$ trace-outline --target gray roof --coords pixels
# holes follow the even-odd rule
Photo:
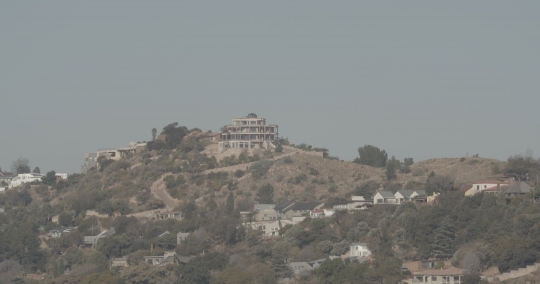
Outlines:
[[[307,203],[297,203],[293,205],[290,209],[293,210],[312,210],[316,207],[322,204],[322,202],[309,202]]]
[[[426,194],[425,190],[415,190],[416,193],[420,196],[426,195]]]
[[[382,197],[387,198],[395,198],[394,194],[392,192],[388,191],[380,191],[378,192]]]
[[[406,198],[410,198],[410,197],[413,193],[415,191],[411,190],[398,190],[397,192],[399,193]]]
[[[274,209],[275,205],[273,204],[255,204],[254,206],[254,210],[257,211],[261,211],[265,210]]]
[[[277,211],[281,211],[281,210],[285,209],[295,203],[295,201],[289,200],[287,201],[286,201],[274,207],[276,208],[273,208]]]
[[[527,193],[531,192],[531,187],[526,183],[522,181],[518,182],[515,183],[515,184],[508,188],[503,191],[505,194],[508,193]]]

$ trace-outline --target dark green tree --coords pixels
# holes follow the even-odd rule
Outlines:
[[[47,173],[42,179],[43,184],[50,186],[55,185],[56,183],[56,173],[55,171],[51,171]]]
[[[33,171],[33,173],[41,174],[40,173],[40,168],[39,167],[35,167]]]
[[[386,174],[387,180],[392,180],[397,178],[396,171],[396,170],[400,168],[400,161],[398,160],[393,156],[392,157],[387,163],[386,166]]]
[[[166,143],[169,148],[174,149],[181,143],[183,138],[188,132],[188,131],[187,127],[183,126],[177,127],[179,122],[175,122],[170,124],[163,128],[162,134],[166,134]]]
[[[234,211],[234,194],[231,192],[230,192],[227,198],[226,203],[226,211],[228,215],[231,215]]]
[[[450,258],[453,254],[454,229],[451,217],[447,215],[443,220],[439,228],[436,229],[434,233],[433,242],[431,248],[431,252],[434,257],[439,258],[446,259]]]
[[[157,134],[157,130],[156,128],[152,128],[152,141],[155,141],[156,139]]]
[[[359,158],[357,158],[353,161],[356,163],[367,165],[375,167],[385,167],[388,159],[387,151],[381,150],[377,147],[370,145],[366,145],[358,149],[359,154]]]
[[[259,198],[259,202],[262,204],[272,204],[273,202],[274,192],[274,188],[270,183],[266,183],[268,184],[261,186],[258,193]]]
[[[58,220],[59,225],[64,226],[71,226],[73,222],[73,220],[72,215],[66,212],[64,212],[60,214]]]
[[[277,144],[279,145],[275,148],[275,152],[283,152],[283,146],[282,148],[281,144]]]

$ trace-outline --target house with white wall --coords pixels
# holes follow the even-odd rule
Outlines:
[[[44,176],[43,174],[31,173],[27,173],[23,174],[19,174],[11,180],[11,182],[9,186],[9,188],[15,187],[25,183],[29,183],[37,181],[41,181]]]
[[[388,191],[380,191],[374,196],[373,200],[375,201],[372,203],[377,204],[395,204],[397,203],[396,198],[392,192]]]
[[[262,221],[246,222],[242,224],[246,227],[249,227],[255,230],[259,230],[263,232],[264,235],[269,236],[278,236],[279,234],[279,230],[284,226],[288,224],[294,225],[292,220],[271,220],[269,221]]]
[[[373,253],[369,249],[366,243],[351,243],[350,246],[350,251],[349,256],[352,257],[365,257],[370,255]]]
[[[465,192],[465,196],[471,196],[477,194],[481,192],[495,192],[502,187],[507,187],[509,184],[505,182],[498,180],[483,180],[472,184],[472,188]]]

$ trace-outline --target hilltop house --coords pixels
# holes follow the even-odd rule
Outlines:
[[[9,186],[9,188],[15,187],[20,185],[24,183],[29,183],[37,181],[41,181],[44,176],[43,174],[31,173],[26,173],[24,174],[19,174],[15,177],[13,177]]]
[[[266,125],[266,118],[259,118],[254,114],[252,113],[245,117],[232,119],[232,125],[226,125],[221,137],[222,141],[218,143],[218,151],[221,153],[225,151],[229,148],[256,148],[261,149],[276,148],[271,142],[278,138],[278,125]]]

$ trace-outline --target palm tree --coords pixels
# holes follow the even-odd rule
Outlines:
[[[153,141],[155,141],[157,133],[157,129],[155,127],[154,129],[153,127],[152,132]]]

